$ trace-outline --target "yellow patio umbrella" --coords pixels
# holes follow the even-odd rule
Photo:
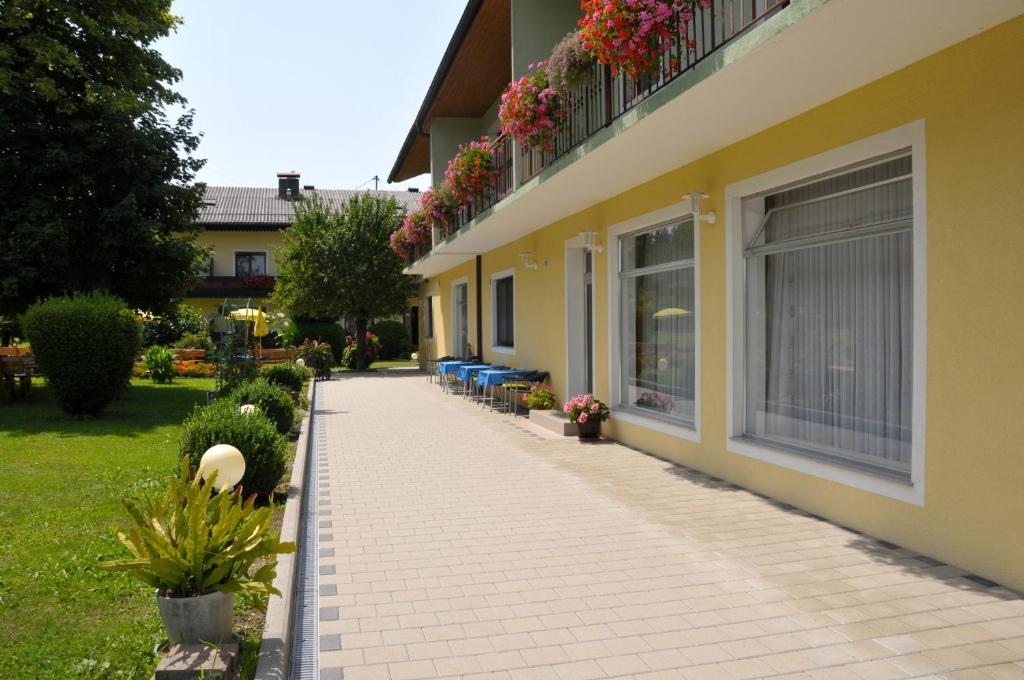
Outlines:
[[[657,319],[664,318],[689,315],[690,311],[680,308],[674,307],[672,308],[664,308],[653,314],[653,318]]]
[[[234,320],[254,322],[263,315],[262,310],[257,308],[240,308],[229,313],[229,318]]]
[[[260,309],[246,308],[242,308],[230,312],[229,317],[236,320],[255,323],[252,334],[256,338],[260,338],[269,334],[269,329],[264,312]],[[258,341],[256,344],[257,357],[261,356],[261,345]]]

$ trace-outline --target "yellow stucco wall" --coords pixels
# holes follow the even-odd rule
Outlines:
[[[212,247],[214,263],[214,276],[234,276],[234,255],[235,251],[256,252],[263,251],[267,252],[267,275],[275,275],[277,271],[273,253],[281,246],[283,233],[279,231],[202,231],[198,238],[199,244],[204,247]]]
[[[1019,50],[1024,43],[1024,18],[1016,19],[866,86],[483,256],[485,360],[548,370],[558,398],[565,398],[565,241],[583,230],[595,230],[610,248],[607,227],[677,202],[681,188],[699,188],[711,194],[708,208],[719,213],[719,225],[702,227],[699,247],[701,364],[700,373],[701,442],[690,442],[611,418],[604,431],[628,444],[721,477],[873,535],[941,559],[1018,589],[1024,589],[1024,449],[1019,422],[1024,411],[1024,313],[1024,280],[1020,272],[1024,258],[1024,199],[1024,67]],[[921,119],[926,123],[927,227],[928,270],[925,506],[916,506],[726,451],[726,319],[725,186]],[[516,354],[491,354],[489,274],[513,267],[516,271]],[[475,276],[472,262],[427,281],[423,291],[435,293],[435,342],[424,355],[445,355],[450,343],[451,281],[468,275],[470,284],[470,333],[474,335]],[[609,395],[608,280],[607,257],[595,257],[597,396]],[[516,253],[533,251],[541,267],[526,271]]]

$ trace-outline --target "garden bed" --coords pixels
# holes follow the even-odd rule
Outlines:
[[[55,404],[52,391],[37,379],[28,399],[0,406],[0,555],[0,619],[0,666],[20,677],[57,678],[147,678],[157,663],[150,650],[164,637],[152,590],[125,575],[98,570],[98,561],[123,557],[125,552],[113,533],[127,524],[121,498],[160,491],[177,468],[179,425],[195,404],[205,403],[207,391],[213,389],[213,379],[178,379],[168,386],[135,379],[126,397],[112,403],[100,419],[77,419],[64,415]],[[236,606],[236,629],[243,638],[243,677],[251,677],[264,620],[266,598],[239,597]],[[294,450],[293,440],[285,469],[290,471]],[[283,504],[275,512],[278,527]],[[287,475],[280,488],[287,489]]]

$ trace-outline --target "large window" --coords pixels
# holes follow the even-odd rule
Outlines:
[[[905,152],[744,200],[745,322],[745,402],[743,424],[745,435],[777,449],[802,453],[903,479],[910,479],[913,379],[913,191],[911,155]]]
[[[514,273],[502,273],[494,275],[491,280],[493,320],[492,332],[493,344],[494,348],[509,349],[514,348],[514,325],[515,321],[514,304]]]
[[[426,296],[424,303],[424,339],[433,339],[434,335],[434,324],[433,301],[433,296]]]
[[[235,252],[235,276],[262,276],[267,274],[266,262],[267,258],[266,252]]]
[[[620,407],[675,421],[689,427],[694,427],[695,415],[696,327],[694,230],[692,220],[686,218],[640,232],[622,236],[619,240],[620,354],[621,360],[619,397]]]

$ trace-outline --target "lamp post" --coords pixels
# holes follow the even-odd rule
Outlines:
[[[201,478],[206,479],[216,473],[217,477],[216,482],[218,491],[234,487],[240,482],[245,472],[245,459],[241,452],[233,446],[226,444],[218,444],[205,451],[200,461],[198,473]]]

